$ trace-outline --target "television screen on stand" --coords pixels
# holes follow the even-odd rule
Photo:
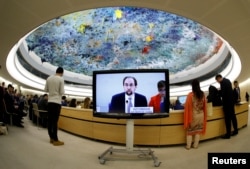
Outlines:
[[[169,115],[169,73],[168,69],[125,69],[121,70],[113,70],[93,71],[93,116],[106,118],[129,119],[157,118],[168,117]]]

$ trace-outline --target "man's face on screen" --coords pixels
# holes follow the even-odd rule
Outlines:
[[[127,95],[131,95],[135,92],[136,88],[134,81],[134,79],[132,78],[129,78],[125,79],[123,86],[124,88],[124,90]]]

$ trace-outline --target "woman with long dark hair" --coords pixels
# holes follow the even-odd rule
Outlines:
[[[184,111],[184,127],[186,130],[186,149],[190,149],[191,147],[196,148],[198,148],[200,137],[201,134],[205,134],[206,128],[206,119],[207,115],[206,100],[204,92],[200,89],[200,84],[198,80],[193,80],[192,83],[192,92],[189,93],[186,100]]]
[[[69,104],[69,107],[73,107],[76,108],[77,104],[77,100],[74,98],[72,98]]]

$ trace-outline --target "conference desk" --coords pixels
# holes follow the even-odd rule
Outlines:
[[[66,107],[62,107],[58,125],[61,130],[80,136],[95,140],[103,141],[113,143],[126,144],[126,119],[113,119],[94,117],[93,118],[92,109],[83,109]],[[186,142],[185,138],[185,131],[183,127],[183,110],[170,111],[170,116],[166,118],[148,119],[134,119],[134,145],[140,145],[157,146],[172,145],[183,144]],[[219,137],[225,133],[224,115],[223,114],[222,107],[210,107],[207,119],[207,129],[206,134],[201,137],[201,140],[207,140]],[[243,103],[240,105],[235,106],[236,115],[238,122],[238,128],[240,129],[247,126],[248,120],[248,103]]]

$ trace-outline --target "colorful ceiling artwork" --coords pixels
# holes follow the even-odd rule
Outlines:
[[[56,18],[42,25],[25,38],[28,46],[28,50],[33,52],[41,58],[41,62],[47,62],[56,66],[63,66],[66,70],[77,73],[91,76],[93,70],[122,69],[165,68],[169,69],[171,75],[203,64],[217,53],[223,42],[218,36],[205,27],[193,21],[183,17],[157,10],[145,8],[129,7],[110,7],[106,8],[100,8],[81,11]]]

